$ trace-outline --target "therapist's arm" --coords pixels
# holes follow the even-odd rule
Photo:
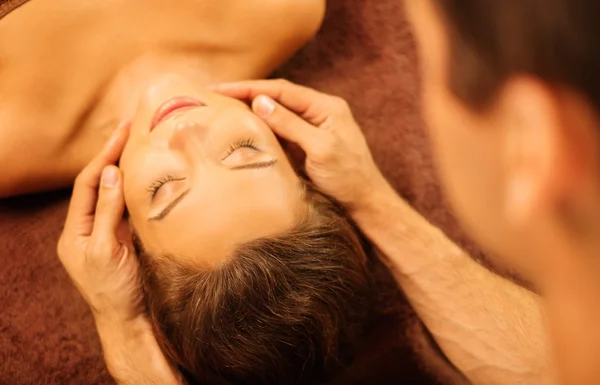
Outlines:
[[[185,383],[181,375],[167,361],[159,347],[155,337],[149,324],[145,319],[141,318],[127,323],[104,320],[97,320],[96,324],[102,345],[105,359],[109,372],[118,385],[181,385]]]
[[[300,146],[306,154],[305,168],[308,175],[318,188],[344,205],[364,232],[384,255],[385,260],[411,303],[447,357],[474,384],[490,385],[501,384],[511,385],[520,384],[544,385],[551,383],[547,344],[539,297],[480,266],[442,233],[414,211],[398,196],[382,177],[374,163],[362,132],[354,120],[347,104],[341,99],[281,80],[232,83],[215,86],[214,90],[232,97],[253,101],[253,110],[281,137]]]
[[[553,384],[553,376],[550,369],[549,352],[544,323],[541,300],[537,295],[493,273],[475,261],[440,231],[416,212],[404,201],[383,180],[379,188],[373,190],[371,197],[353,211],[353,218],[369,239],[380,249],[385,261],[411,303],[446,355],[466,376],[474,384],[488,385],[499,384],[529,384],[534,385]]]

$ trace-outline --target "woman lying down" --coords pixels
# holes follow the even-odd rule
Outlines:
[[[12,166],[3,170],[0,181],[1,197],[66,187],[100,150],[119,121],[130,121],[129,136],[118,165],[123,176],[125,202],[140,264],[147,311],[160,349],[191,382],[205,384],[302,384],[328,381],[350,364],[370,322],[372,285],[370,265],[359,236],[337,204],[315,189],[295,171],[275,135],[244,103],[208,91],[206,86],[216,82],[265,77],[310,38],[319,27],[324,11],[324,0],[198,0],[194,1],[144,0],[129,1],[32,0],[0,21],[0,90],[3,105],[0,114],[0,162]]]

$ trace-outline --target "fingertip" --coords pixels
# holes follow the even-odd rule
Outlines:
[[[112,188],[116,186],[119,182],[120,178],[120,173],[119,169],[115,166],[109,165],[104,168],[102,173],[101,182],[103,187],[108,188]]]
[[[259,95],[253,102],[252,106],[256,114],[263,118],[269,118],[273,113],[276,107],[275,101],[272,99],[264,95]]]

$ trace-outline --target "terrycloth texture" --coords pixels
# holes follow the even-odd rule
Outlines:
[[[330,0],[327,19],[320,36],[278,74],[293,80],[348,99],[358,120],[365,131],[378,163],[395,188],[428,218],[457,240],[462,240],[461,233],[444,206],[433,171],[427,142],[419,115],[419,93],[413,42],[404,19],[401,2],[397,0]],[[66,212],[66,193],[0,202],[0,368],[0,384],[101,384],[112,383],[103,363],[92,319],[88,310],[56,258],[55,247]],[[373,352],[393,351],[393,358],[372,366],[377,373],[368,379],[364,377],[357,383],[374,384],[394,383],[414,385],[431,383],[421,374],[406,347],[380,344],[373,347]],[[402,311],[410,325],[416,325],[414,315],[405,306]],[[0,12],[9,8],[0,0]],[[369,371],[368,366],[358,371]]]
[[[0,0],[0,19],[20,6],[24,4],[30,0]]]

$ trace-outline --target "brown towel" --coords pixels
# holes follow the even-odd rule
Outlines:
[[[29,1],[30,0],[0,0],[0,19],[12,11]]]
[[[468,245],[444,205],[433,170],[427,141],[419,115],[419,90],[413,42],[404,18],[401,1],[396,0],[329,0],[326,24],[317,39],[280,71],[279,75],[348,99],[367,136],[377,161],[395,188],[429,219],[463,244]],[[0,384],[103,384],[112,383],[105,370],[91,316],[60,265],[54,252],[66,211],[66,194],[52,194],[0,202],[0,354]],[[369,356],[376,357],[355,370],[355,384],[402,384],[413,385],[433,383],[422,372],[407,344],[397,343],[382,344],[375,341]],[[396,308],[406,328],[401,333],[411,334],[420,327],[413,313],[404,302],[388,304]],[[0,16],[24,2],[19,0],[0,1]],[[395,340],[383,334],[383,341]]]

